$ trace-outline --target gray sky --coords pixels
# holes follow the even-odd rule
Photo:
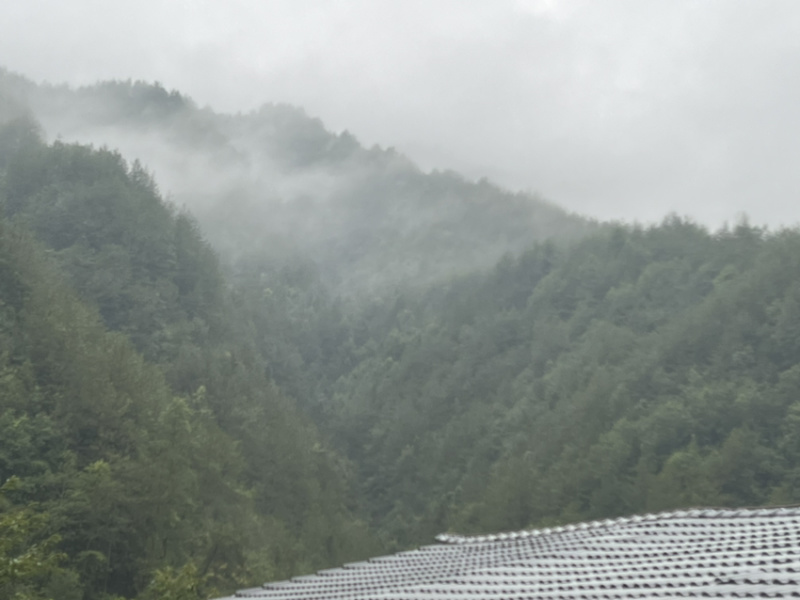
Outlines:
[[[475,178],[485,176],[509,188],[535,191],[571,210],[599,217],[651,221],[673,210],[714,226],[746,213],[754,223],[800,224],[800,3],[793,0],[114,0],[7,0],[0,2],[0,65],[39,81],[88,83],[107,78],[156,80],[220,111],[247,111],[267,101],[299,104],[334,131],[350,130],[366,145],[396,146],[425,168],[453,168]]]

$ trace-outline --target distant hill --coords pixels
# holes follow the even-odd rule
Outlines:
[[[278,264],[301,257],[317,265],[327,287],[349,298],[381,295],[399,284],[423,286],[479,268],[488,268],[506,253],[518,254],[535,241],[549,239],[574,240],[598,227],[535,196],[508,192],[484,180],[473,183],[452,172],[423,173],[407,158],[390,149],[363,148],[349,132],[331,133],[320,121],[289,105],[267,104],[253,113],[228,115],[197,107],[191,99],[155,84],[113,81],[76,89],[63,86],[37,85],[6,72],[0,72],[0,89],[28,108],[49,137],[118,149],[128,160],[139,159],[154,175],[161,188],[175,205],[185,205],[195,214],[209,239],[227,260],[254,259]]]
[[[230,286],[216,256],[190,216],[163,202],[152,180],[136,161],[130,166],[118,153],[64,142],[42,143],[37,124],[23,115],[0,123],[0,567],[0,598],[111,600],[117,598],[199,598],[257,579],[293,574],[365,556],[381,546],[358,516],[349,465],[326,442],[295,401],[279,391],[251,324],[253,317]],[[175,585],[190,590],[179,597]]]
[[[798,423],[800,418],[800,230],[769,232],[744,224],[714,233],[685,220],[670,217],[656,227],[615,227],[561,250],[550,243],[536,246],[516,259],[504,259],[489,273],[469,276],[419,296],[403,296],[366,315],[354,331],[363,331],[351,371],[334,382],[318,421],[361,470],[359,478],[375,523],[406,543],[425,539],[442,530],[488,532],[692,506],[752,506],[800,502]]]
[[[673,215],[650,227],[593,223],[536,198],[446,173],[424,173],[392,150],[365,149],[349,133],[334,134],[296,108],[273,104],[246,115],[220,115],[158,85],[115,81],[78,89],[40,85],[3,71],[0,87],[0,477],[23,480],[0,490],[0,525],[56,548],[41,523],[52,522],[67,557],[61,566],[92,599],[111,600],[110,593],[150,600],[182,586],[194,600],[197,579],[230,588],[250,572],[281,577],[354,557],[417,546],[443,530],[494,531],[701,505],[745,506],[800,503],[800,229],[769,231],[743,223],[714,232]],[[149,478],[171,484],[168,502],[182,518],[163,517],[152,488],[134,484]],[[92,521],[94,500],[105,502],[107,520]],[[13,583],[24,594],[35,579]],[[58,563],[52,552],[41,565]]]

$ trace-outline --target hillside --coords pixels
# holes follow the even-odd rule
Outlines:
[[[78,89],[34,84],[8,73],[0,73],[0,84],[35,116],[48,138],[113,147],[127,157],[140,159],[175,205],[187,207],[195,215],[208,238],[226,260],[269,258],[279,262],[299,256],[318,265],[327,287],[348,298],[379,296],[399,285],[423,286],[478,268],[488,268],[506,252],[519,253],[536,239],[576,239],[595,226],[535,196],[509,193],[484,180],[474,184],[451,172],[422,173],[412,162],[390,149],[363,148],[349,132],[334,133],[296,107],[267,103],[254,113],[227,115],[199,107],[180,93],[142,82],[108,82]]]
[[[546,243],[498,264],[491,274],[475,276],[385,308],[351,373],[336,381],[320,422],[361,469],[360,480],[375,522],[400,540],[419,540],[443,530],[488,532],[691,506],[749,506],[798,503],[796,426],[800,360],[796,321],[800,304],[800,230],[769,233],[745,224],[713,234],[685,220],[672,218],[653,228],[619,227],[562,251]]]
[[[800,229],[769,231],[743,223],[713,232],[675,215],[649,226],[591,223],[533,197],[445,173],[423,173],[392,150],[364,149],[348,133],[333,134],[295,108],[270,104],[250,115],[219,115],[155,84],[112,82],[76,90],[37,84],[5,72],[0,77],[0,387],[0,531],[21,531],[0,557],[20,560],[33,547],[32,574],[10,578],[0,572],[0,591],[103,600],[164,597],[168,589],[190,598],[416,545],[443,531],[486,532],[702,505],[751,506],[800,502],[797,392],[800,385]]]
[[[2,393],[0,397],[0,482],[16,481],[3,496],[6,514],[14,515],[34,505],[47,524],[42,533],[59,536],[63,565],[45,589],[59,598],[147,597],[153,575],[169,580],[172,568],[193,574],[192,584],[200,591],[217,585],[224,590],[257,578],[279,577],[364,556],[379,546],[356,516],[347,464],[324,444],[314,427],[271,380],[248,327],[248,315],[227,288],[215,256],[190,217],[163,203],[148,175],[135,163],[130,167],[117,153],[58,142],[45,146],[33,122],[17,118],[0,127],[0,177],[2,293]],[[13,591],[24,583],[0,578]]]

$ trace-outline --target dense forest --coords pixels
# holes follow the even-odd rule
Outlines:
[[[436,533],[499,531],[679,507],[800,503],[800,229],[768,231],[743,222],[714,232],[676,215],[650,226],[589,222],[529,195],[512,193],[450,173],[424,173],[394,151],[362,148],[350,134],[333,134],[295,108],[271,105],[248,115],[219,115],[157,85],[117,81],[77,90],[36,84],[0,71],[0,597],[34,599],[205,598],[241,587],[430,542]]]
[[[424,173],[394,149],[363,148],[349,132],[329,133],[319,120],[307,117],[301,109],[284,105],[267,105],[249,114],[224,115],[199,107],[180,93],[140,82],[108,82],[77,89],[35,85],[22,78],[0,71],[0,81],[10,102],[34,113],[49,140],[86,142],[119,150],[128,160],[140,159],[156,177],[174,205],[187,206],[225,262],[284,263],[302,258],[318,267],[327,288],[344,299],[381,296],[394,292],[398,284],[421,288],[448,277],[490,267],[507,252],[519,253],[535,240],[546,238],[577,239],[595,226],[535,196],[508,193],[485,180],[472,184],[453,172]]]
[[[148,597],[148,583],[159,568],[188,568],[210,587],[240,585],[254,578],[279,577],[368,554],[378,548],[375,538],[356,515],[349,466],[326,448],[312,423],[284,396],[269,377],[241,299],[225,283],[214,254],[190,217],[163,203],[149,177],[136,163],[130,168],[118,154],[75,145],[41,143],[33,123],[21,119],[5,125],[0,138],[3,151],[2,309],[0,479],[7,481],[2,500],[41,524],[31,535],[59,536],[64,572],[45,591],[56,598]],[[13,572],[0,585],[21,585]]]

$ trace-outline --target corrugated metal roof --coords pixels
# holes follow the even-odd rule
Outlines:
[[[273,600],[391,600],[572,599],[695,598],[800,597],[800,508],[680,511],[585,523],[562,527],[479,536],[439,535],[437,544],[353,564],[238,592],[232,598],[267,598]]]

